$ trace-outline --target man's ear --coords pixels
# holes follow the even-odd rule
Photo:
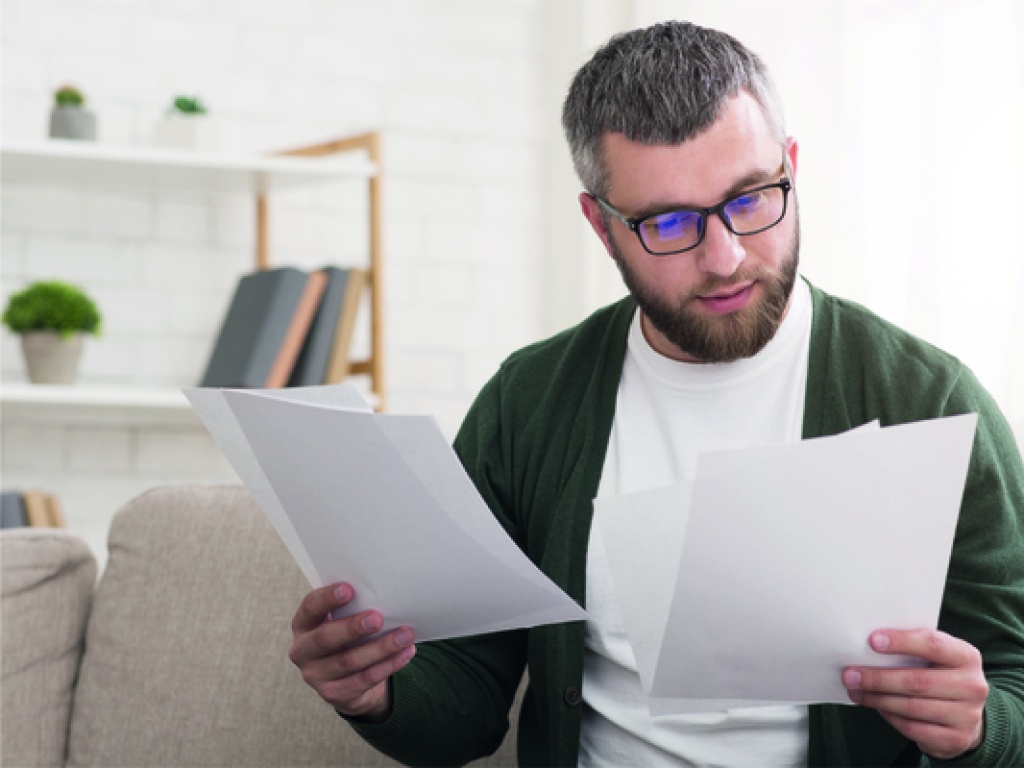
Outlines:
[[[795,184],[796,182],[799,146],[796,138],[791,136],[786,138],[786,153],[788,160],[790,180]]]
[[[602,211],[598,202],[592,195],[586,192],[582,192],[579,196],[579,200],[582,212],[592,228],[603,243],[607,252],[611,255],[612,253],[609,240],[609,234]]]

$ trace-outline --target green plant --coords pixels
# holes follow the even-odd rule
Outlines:
[[[187,115],[202,115],[207,113],[207,109],[199,97],[178,96],[174,100],[172,110]]]
[[[64,338],[78,332],[98,335],[100,331],[101,316],[95,304],[83,291],[72,285],[57,281],[40,281],[32,284],[11,296],[2,317],[2,322],[17,334],[33,331],[56,331]]]
[[[81,91],[72,86],[68,85],[60,88],[55,92],[55,102],[57,106],[80,106],[84,105],[85,99]]]

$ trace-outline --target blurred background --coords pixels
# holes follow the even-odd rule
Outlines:
[[[1022,439],[1024,420],[1024,2],[1017,0],[394,0],[2,0],[2,137],[5,147],[45,140],[54,91],[65,83],[79,87],[97,118],[100,145],[144,147],[153,143],[155,126],[177,94],[199,95],[216,124],[219,153],[242,155],[271,152],[373,130],[382,135],[386,363],[389,411],[433,413],[450,438],[479,388],[512,350],[562,329],[625,293],[616,271],[577,209],[578,192],[559,124],[561,102],[574,71],[613,33],[673,17],[718,27],[736,35],[766,59],[786,103],[788,131],[801,142],[798,188],[803,222],[802,272],[817,286],[859,302],[963,359],[993,394]],[[198,383],[237,279],[253,266],[255,207],[246,195],[13,184],[3,184],[2,298],[36,279],[73,281],[95,297],[104,315],[104,335],[88,342],[80,381],[84,384],[180,388]],[[234,476],[197,422],[149,423],[142,419],[14,413],[4,402],[3,487],[43,487],[61,497],[68,522],[101,550],[110,514],[137,492],[163,482],[234,482]],[[365,194],[339,182],[275,194],[270,233],[273,265],[360,264],[366,257]],[[4,330],[1,379],[10,386],[25,379],[16,338]]]

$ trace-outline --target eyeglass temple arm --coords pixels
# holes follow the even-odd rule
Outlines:
[[[588,192],[587,194],[598,203],[601,208],[616,218],[634,232],[638,231],[638,223],[630,220],[600,197]]]

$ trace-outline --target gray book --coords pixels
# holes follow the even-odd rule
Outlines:
[[[326,382],[329,362],[340,320],[350,269],[329,266],[321,270],[327,275],[328,281],[321,301],[311,327],[289,380],[288,386],[302,386],[319,385]]]
[[[5,529],[10,528],[25,527],[27,524],[25,509],[21,493],[14,491],[8,492],[2,492],[2,502],[0,502],[0,527]]]
[[[297,268],[283,267],[254,272],[241,278],[232,298],[200,386],[205,387],[257,388],[285,386],[291,374],[327,283],[327,275],[311,275]]]

